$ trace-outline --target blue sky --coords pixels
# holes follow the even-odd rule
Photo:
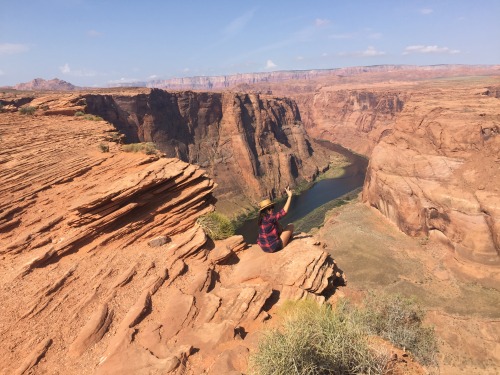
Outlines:
[[[281,0],[211,0],[21,0],[0,0],[0,86],[29,81],[38,77],[46,79],[59,78],[80,86],[106,86],[115,82],[206,75],[214,75],[281,70],[321,69],[384,64],[500,64],[500,1],[496,0]]]

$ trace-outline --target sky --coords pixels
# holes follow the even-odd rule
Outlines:
[[[244,0],[0,0],[0,86],[12,85],[38,78],[48,79],[59,78],[79,86],[104,87],[123,82],[144,81],[193,76],[205,76],[286,70],[330,69],[351,66],[365,66],[385,64],[433,65],[438,64],[500,64],[500,0]]]

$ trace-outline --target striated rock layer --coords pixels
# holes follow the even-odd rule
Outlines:
[[[476,83],[458,82],[422,85],[420,91],[413,91],[400,114],[396,117],[393,129],[384,135],[373,151],[368,170],[363,193],[364,200],[378,209],[406,233],[412,235],[426,235],[442,241],[464,258],[487,264],[500,264],[500,115],[498,111],[500,102],[496,95],[498,86],[486,87]]]
[[[309,296],[321,302],[333,291],[336,271],[334,262],[309,236],[297,237],[282,253],[266,254],[255,246],[248,248],[239,235],[213,244],[195,222],[199,216],[213,209],[212,193],[216,186],[201,168],[176,159],[121,152],[119,144],[109,143],[109,152],[101,152],[98,146],[107,139],[114,128],[106,122],[66,116],[23,116],[17,113],[2,113],[0,117],[0,135],[4,146],[0,151],[0,317],[0,361],[2,374],[163,374],[236,373],[246,371],[248,353],[263,322],[271,317],[272,306],[286,299],[297,299]]]
[[[290,99],[254,94],[246,94],[229,92],[219,93],[171,92],[155,89],[131,89],[118,91],[100,91],[91,93],[39,95],[32,97],[29,105],[38,107],[40,112],[49,115],[73,115],[78,110],[100,116],[114,125],[116,129],[125,135],[127,142],[153,142],[169,157],[176,157],[182,160],[205,168],[210,176],[217,179],[218,186],[214,194],[220,201],[229,202],[226,211],[237,211],[254,205],[263,198],[281,196],[286,186],[294,186],[305,181],[309,181],[328,167],[330,151],[312,141],[305,132],[296,103]],[[5,109],[16,108],[15,103],[4,99]]]

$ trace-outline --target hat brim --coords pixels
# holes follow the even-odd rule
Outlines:
[[[259,213],[260,212],[270,207],[274,206],[274,203],[271,203],[259,209]]]

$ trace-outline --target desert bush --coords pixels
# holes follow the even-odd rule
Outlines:
[[[0,113],[3,112],[4,108],[4,104],[1,102],[0,103]]]
[[[74,115],[76,117],[80,117],[85,115],[86,114],[82,111],[76,111]]]
[[[258,345],[258,349],[251,354],[249,361],[251,373],[260,375],[319,374],[383,374],[389,361],[389,352],[382,350],[378,351],[369,345],[366,329],[355,316],[356,310],[351,308],[346,302],[341,301],[333,308],[328,305],[320,306],[314,301],[287,302],[280,311],[283,315],[283,321],[280,326],[265,332]]]
[[[102,117],[89,114],[87,114],[82,117],[86,120],[97,121],[102,121],[103,119]]]
[[[416,304],[415,300],[399,295],[378,294],[370,293],[365,299],[365,306],[362,312],[362,320],[367,329],[374,334],[381,336],[394,344],[411,352],[418,361],[426,365],[432,365],[436,364],[436,355],[438,351],[438,346],[433,327],[424,327],[423,322],[425,314],[424,310]]]
[[[104,153],[110,152],[109,151],[109,145],[104,143],[100,143],[99,146],[100,151]]]
[[[208,237],[209,237],[213,240],[222,240],[234,235],[235,231],[233,224],[227,217],[217,212],[211,212],[202,216],[197,219],[197,223],[202,227]]]
[[[135,143],[127,144],[122,146],[122,150],[126,152],[142,152],[148,155],[156,154],[157,150],[155,144],[151,142],[144,142],[140,143]]]
[[[19,112],[24,115],[33,115],[37,109],[36,107],[32,106],[26,106],[19,109]]]

